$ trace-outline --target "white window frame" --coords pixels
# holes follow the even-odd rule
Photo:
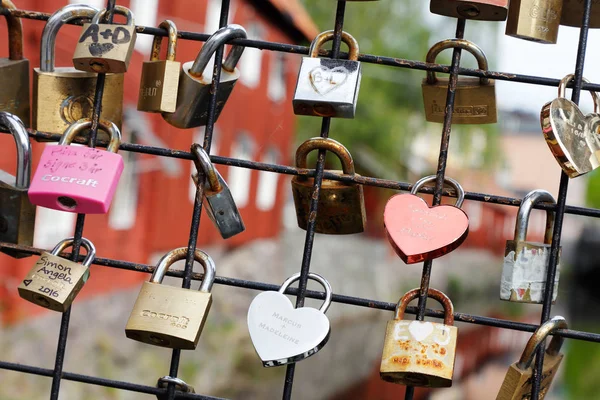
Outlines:
[[[258,210],[266,212],[271,210],[275,206],[277,195],[279,174],[267,171],[260,171],[259,173],[256,200],[256,206]],[[273,164],[277,164],[281,156],[279,150],[271,146],[264,154],[261,161],[264,163]]]

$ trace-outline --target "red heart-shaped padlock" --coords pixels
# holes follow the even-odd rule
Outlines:
[[[396,252],[406,264],[410,264],[433,259],[450,252],[459,246],[467,238],[469,222],[466,213],[458,207],[447,205],[429,207],[424,200],[413,194],[400,194],[392,197],[388,200],[384,212],[384,223],[388,238]]]

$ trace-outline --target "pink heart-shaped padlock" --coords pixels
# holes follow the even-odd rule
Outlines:
[[[425,201],[416,195],[420,186],[429,181],[435,180],[435,176],[430,176],[422,179],[415,184],[410,194],[399,194],[389,198],[384,211],[384,223],[388,238],[395,251],[405,263],[410,264],[433,259],[448,253],[457,248],[467,237],[469,224],[468,217],[465,212],[456,206],[444,205],[429,207]],[[446,178],[457,190],[458,196],[457,206],[461,206],[465,193],[456,181]]]

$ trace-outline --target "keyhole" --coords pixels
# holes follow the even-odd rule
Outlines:
[[[167,340],[163,338],[153,334],[150,334],[149,337],[150,340],[157,345],[166,346],[169,344],[169,340]]]
[[[73,199],[69,197],[65,196],[59,196],[57,200],[58,204],[63,208],[68,210],[72,210],[77,206],[77,202]]]
[[[9,225],[7,220],[5,217],[1,216],[0,217],[0,233],[7,233]]]
[[[460,16],[467,18],[472,18],[477,17],[480,13],[480,12],[479,8],[474,5],[470,4],[465,4],[467,5],[461,5],[457,7],[457,11]]]
[[[106,69],[105,62],[91,61],[90,62],[89,64],[92,70],[98,73],[101,73],[105,71]]]
[[[50,302],[44,297],[37,295],[36,296],[35,294],[34,299],[38,305],[48,308],[50,307]]]

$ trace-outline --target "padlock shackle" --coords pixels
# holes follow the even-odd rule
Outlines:
[[[133,14],[130,9],[120,5],[115,5],[113,10],[114,14],[118,14],[122,15],[126,17],[126,25],[134,25],[134,19]],[[101,24],[103,19],[105,18],[107,13],[107,9],[105,8],[98,11],[93,17],[91,21],[92,24]]]
[[[308,279],[316,281],[324,288],[325,292],[325,299],[322,305],[319,309],[320,312],[325,313],[330,306],[332,298],[332,288],[330,284],[325,278],[320,275],[315,273],[309,272],[308,275]],[[285,280],[282,284],[278,292],[285,295],[285,292],[292,283],[299,280],[301,276],[301,273],[296,273]]]
[[[454,322],[454,309],[451,301],[443,292],[429,287],[427,297],[437,300],[442,306],[444,310],[444,325],[453,326]],[[406,308],[410,302],[418,297],[420,293],[420,288],[414,288],[402,296],[396,306],[394,318],[396,320],[403,320]]]
[[[22,24],[21,19],[10,14],[5,16],[7,22],[9,43],[9,60],[23,60],[23,41]],[[11,10],[15,10],[18,8],[9,0],[0,0],[0,6]]]
[[[66,129],[57,145],[70,145],[73,140],[86,129],[90,129],[92,125],[92,120],[89,118],[83,118],[75,122],[74,122]],[[108,134],[110,138],[110,141],[106,151],[117,153],[121,143],[121,133],[118,127],[112,122],[107,120],[101,119],[98,124],[98,128]]]
[[[168,34],[167,39],[167,48],[166,61],[175,61],[176,53],[177,41],[177,37],[178,31],[176,26],[174,22],[170,20],[164,20],[159,24],[158,28],[162,28],[167,30]],[[150,61],[158,61],[160,57],[161,46],[163,37],[159,36],[154,36]]]
[[[163,256],[159,261],[149,281],[151,283],[161,284],[170,266],[177,261],[186,259],[188,250],[188,247],[181,247],[173,250]],[[210,292],[212,288],[216,274],[216,269],[213,259],[206,253],[196,248],[194,251],[194,260],[198,262],[203,266],[204,272],[204,276],[199,289],[200,292]]]
[[[67,22],[75,20],[87,19],[91,20],[98,11],[97,9],[88,5],[80,4],[69,4],[54,12],[49,18],[43,30],[40,45],[40,71],[45,72],[53,72],[55,69],[55,49],[56,37],[60,28]]]
[[[315,58],[319,56],[319,51],[322,46],[327,42],[333,40],[334,36],[334,30],[328,30],[317,35],[311,43],[309,50],[309,57]],[[358,61],[359,51],[359,46],[357,40],[351,35],[343,30],[341,37],[342,41],[347,44],[348,48],[348,60],[354,61]]]
[[[203,173],[210,187],[211,191],[218,193],[223,189],[221,184],[218,178],[217,172],[214,166],[211,161],[209,156],[201,145],[197,143],[193,143],[191,147],[191,153],[195,156],[193,160],[197,170]]]
[[[514,240],[518,242],[525,242],[527,234],[529,221],[531,212],[534,206],[542,202],[546,202],[556,204],[556,201],[550,193],[544,190],[538,189],[530,192],[524,197],[518,210],[515,227]],[[544,239],[544,244],[551,244],[555,218],[555,213],[551,210],[546,210],[546,223]]]
[[[480,70],[488,71],[488,64],[486,56],[482,49],[473,42],[463,39],[458,39],[454,38],[452,39],[447,39],[434,44],[429,50],[426,56],[426,63],[430,64],[434,64],[437,56],[443,50],[451,48],[460,48],[466,50],[472,54],[476,59]],[[434,84],[438,81],[434,71],[427,71],[427,75],[426,82],[429,84]],[[489,84],[489,79],[485,77],[480,77],[480,84],[485,85]]]
[[[574,79],[574,74],[567,74],[560,82],[558,88],[558,97],[565,98],[566,91],[566,87],[570,81]],[[600,109],[600,97],[597,92],[589,90],[590,95],[591,94],[594,106],[594,113],[598,113]],[[589,80],[584,77],[581,78],[583,82],[589,83]]]
[[[551,319],[540,326],[530,338],[519,360],[516,365],[521,371],[530,368],[539,347],[549,335],[555,332],[559,329],[568,329],[568,325],[565,319],[561,316],[556,316]],[[564,339],[560,336],[554,335],[546,351],[546,353],[552,356],[558,355]]]
[[[231,24],[221,28],[211,35],[203,45],[192,66],[188,71],[190,75],[197,78],[201,78],[205,68],[213,55],[219,47],[224,45],[231,40],[240,38],[245,39],[247,36],[246,30],[241,25]],[[244,46],[237,45],[233,45],[221,67],[228,72],[234,72],[236,66],[245,48]]]
[[[296,149],[295,162],[297,168],[307,168],[307,157],[310,152],[317,149],[322,149],[333,152],[341,161],[343,173],[349,175],[355,174],[354,162],[350,153],[344,145],[334,139],[319,137],[314,137],[305,141]]]
[[[455,189],[457,193],[457,200],[455,204],[455,207],[461,208],[464,201],[465,194],[463,189],[461,185],[455,180],[449,177],[445,176],[443,181]],[[431,175],[420,179],[415,183],[411,189],[410,194],[416,195],[421,187],[426,183],[435,181],[438,177],[435,175]]]
[[[186,393],[195,393],[194,387],[186,383],[186,382],[179,378],[168,376],[164,376],[159,378],[157,382],[157,387],[163,389],[167,388],[170,383],[175,384],[175,389],[181,392]]]
[[[7,130],[11,133],[15,141],[17,154],[17,165],[15,179],[15,188],[20,189],[28,189],[30,185],[31,175],[32,151],[28,133],[22,121],[17,116],[7,112],[0,112],[0,128]]]
[[[96,249],[94,245],[91,241],[87,239],[82,237],[81,240],[81,245],[86,249],[87,253],[82,265],[89,269],[96,255]],[[72,247],[74,244],[74,237],[70,237],[61,241],[55,246],[51,252],[52,255],[57,256],[68,247]]]

